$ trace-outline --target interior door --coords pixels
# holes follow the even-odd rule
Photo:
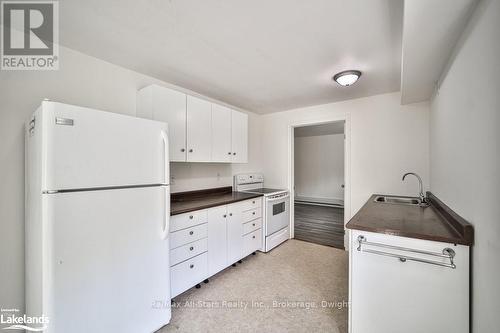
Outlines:
[[[231,133],[231,109],[217,104],[212,104],[212,161],[217,162],[231,162],[232,158]]]
[[[42,113],[35,117],[38,123],[42,117],[42,122],[45,146],[43,172],[43,190],[81,189],[85,188],[169,183],[168,169],[165,163],[165,137],[162,132],[167,134],[167,127],[165,123],[107,112],[52,102],[43,102]],[[35,130],[42,130],[37,122]]]
[[[47,258],[47,274],[45,295],[52,295],[45,303],[54,305],[49,311],[51,321],[48,332],[70,332],[74,333],[101,332],[153,332],[169,322],[170,316],[170,286],[168,238],[164,240],[166,206],[169,199],[168,187],[159,187],[46,194],[48,211],[45,239]]]
[[[154,86],[152,103],[153,113],[153,119],[168,123],[170,150],[170,161],[175,162],[186,162],[186,94],[173,90],[157,86]]]
[[[243,113],[232,110],[232,115],[232,153],[232,162],[237,163],[248,163],[248,115]]]
[[[208,244],[208,271],[210,276],[215,274],[228,266],[227,257],[227,228],[228,214],[226,208],[228,206],[222,206],[214,208],[208,210],[208,234],[207,238]]]
[[[211,135],[212,131],[211,126],[211,103],[207,101],[191,96],[187,96],[187,162],[211,162]]]

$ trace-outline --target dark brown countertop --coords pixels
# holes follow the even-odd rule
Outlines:
[[[347,228],[391,235],[466,245],[472,245],[473,241],[473,232],[472,225],[466,221],[454,212],[431,193],[427,191],[427,195],[431,204],[429,207],[423,208],[417,206],[393,204],[374,202],[374,199],[378,194],[372,195],[367,202],[346,225]]]
[[[262,196],[261,194],[256,194],[232,191],[232,187],[224,187],[195,191],[172,193],[171,196],[171,210],[170,215],[176,215],[189,212],[237,202]]]

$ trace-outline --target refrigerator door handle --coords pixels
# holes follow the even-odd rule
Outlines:
[[[163,131],[162,129],[161,134],[164,146],[164,184],[169,184],[169,142],[167,133],[164,129]]]
[[[167,132],[162,129],[161,134],[164,146],[164,173],[165,195],[165,204],[164,217],[164,221],[161,232],[161,239],[165,241],[168,237],[169,233],[170,206],[170,189],[168,185],[169,183],[169,144]]]
[[[170,191],[169,186],[163,186],[165,189],[165,202],[164,219],[161,230],[161,240],[165,240],[168,238],[169,232],[170,209],[170,197],[169,195]]]

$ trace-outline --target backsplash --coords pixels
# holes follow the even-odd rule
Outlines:
[[[175,163],[173,161],[170,165],[171,189],[171,193],[218,187],[228,186],[232,186],[233,180],[232,175],[232,168],[231,164],[215,163]]]

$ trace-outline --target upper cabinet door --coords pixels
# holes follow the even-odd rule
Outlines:
[[[231,116],[232,110],[226,107],[216,104],[212,104],[212,157],[213,162],[232,162],[231,129]]]
[[[137,104],[137,116],[165,122],[168,124],[168,129],[170,161],[175,162],[186,162],[186,94],[156,85],[151,85],[139,91]]]
[[[187,162],[211,162],[211,136],[212,132],[211,125],[211,103],[207,101],[191,96],[187,96]]]
[[[243,113],[232,110],[232,162],[237,163],[248,163],[248,115]]]

